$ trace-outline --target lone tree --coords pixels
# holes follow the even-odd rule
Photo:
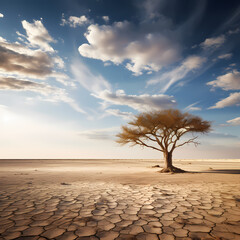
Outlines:
[[[128,122],[129,126],[122,126],[122,132],[117,135],[117,142],[123,145],[130,143],[132,146],[137,145],[154,149],[163,153],[164,156],[165,166],[160,172],[185,172],[178,168],[177,168],[172,165],[172,156],[174,149],[182,146],[186,144],[193,143],[196,147],[199,143],[195,141],[197,136],[192,135],[195,133],[206,133],[210,131],[211,124],[207,121],[203,121],[200,117],[194,116],[188,113],[183,113],[178,110],[174,109],[170,109],[166,110],[147,113],[143,113],[136,116],[134,121]],[[184,139],[184,141],[178,141],[188,133],[192,133],[188,138],[188,140]]]

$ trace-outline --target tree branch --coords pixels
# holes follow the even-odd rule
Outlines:
[[[134,142],[137,144],[147,147],[157,150],[162,152],[164,151],[153,146],[149,145],[145,143],[139,139],[138,139]]]
[[[198,138],[197,137],[193,137],[195,138],[190,139],[187,141],[181,144],[175,146],[175,148],[183,146],[183,145],[192,143],[196,146],[200,143],[198,142],[193,141]]]

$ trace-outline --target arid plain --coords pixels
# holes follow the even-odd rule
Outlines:
[[[100,239],[104,240],[111,239],[147,239],[151,240],[210,239],[240,239],[240,160],[225,159],[221,160],[174,160],[175,165],[190,172],[178,174],[159,173],[160,167],[152,167],[158,164],[162,166],[163,162],[156,160],[107,160],[0,160],[0,239]]]

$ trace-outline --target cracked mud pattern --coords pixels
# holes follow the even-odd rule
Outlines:
[[[30,186],[26,189],[19,187],[13,187],[5,191],[0,191],[0,239],[55,239],[59,240],[86,239],[93,240],[97,239],[106,240],[115,239],[119,240],[136,239],[160,240],[217,239],[240,239],[240,190],[238,184],[221,184],[211,183],[206,185],[200,184],[159,184],[152,186],[125,185],[108,183],[93,183],[81,182],[69,185],[65,184],[42,186]]]

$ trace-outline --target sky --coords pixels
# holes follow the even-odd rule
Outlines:
[[[142,158],[157,159],[162,158],[161,153],[150,149],[143,149],[139,147],[119,146],[115,141],[122,125],[126,125],[137,113],[174,108],[199,116],[212,123],[212,130],[209,134],[199,136],[200,144],[197,148],[191,145],[180,148],[174,152],[173,157],[178,159],[217,158],[225,159],[240,158],[240,44],[240,2],[232,0],[120,0],[113,1],[109,0],[1,0],[0,11],[0,158],[116,158]]]

